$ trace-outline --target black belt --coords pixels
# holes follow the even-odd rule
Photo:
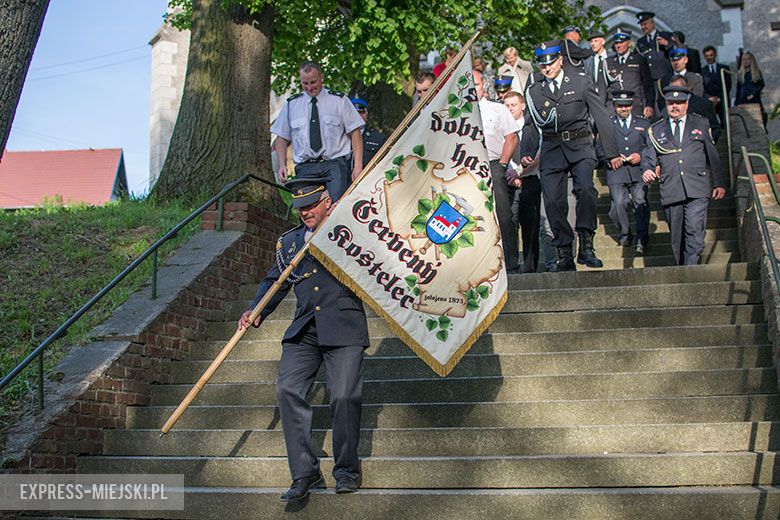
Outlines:
[[[320,156],[316,158],[306,160],[298,164],[311,163],[319,163],[340,160],[345,160],[349,158],[349,155],[344,155],[342,156],[336,157],[331,159],[327,159],[321,156]]]
[[[560,133],[548,134],[543,134],[543,140],[549,140],[554,142],[563,141],[569,141],[571,140],[589,137],[592,135],[589,129],[583,127],[583,129],[571,131],[565,131]]]

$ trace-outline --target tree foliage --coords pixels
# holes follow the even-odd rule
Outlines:
[[[499,64],[501,52],[508,46],[516,47],[522,57],[531,57],[533,46],[542,41],[558,37],[561,27],[574,23],[585,29],[600,23],[600,11],[594,6],[586,7],[585,0],[440,0],[436,2],[422,2],[418,0],[323,0],[316,2],[307,0],[221,0],[223,7],[239,4],[258,14],[267,3],[274,3],[275,25],[272,62],[273,88],[279,94],[296,85],[299,63],[306,58],[322,63],[330,87],[348,91],[358,82],[368,86],[385,82],[400,93],[404,82],[416,72],[419,53],[435,49],[440,51],[449,46],[457,47],[471,36],[478,26],[484,25],[485,33],[478,45],[481,55]],[[188,28],[191,18],[192,0],[170,0],[169,6],[181,8],[181,12],[168,18],[178,28]]]

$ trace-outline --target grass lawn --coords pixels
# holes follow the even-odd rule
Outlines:
[[[14,212],[0,212],[0,357],[0,376],[4,376],[115,276],[166,232],[191,213],[193,208],[174,204],[163,207],[142,201],[123,201],[100,207],[52,207]],[[152,261],[148,259],[71,327],[66,338],[62,338],[46,349],[45,370],[50,371],[71,345],[81,344],[87,340],[87,332],[104,320],[139,287],[149,281]],[[35,361],[0,395],[0,431],[14,413],[14,409],[30,401],[35,391],[37,365]],[[163,247],[161,259],[200,228],[197,219]]]

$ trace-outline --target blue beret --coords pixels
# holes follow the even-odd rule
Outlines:
[[[368,102],[358,97],[350,97],[349,99],[356,109],[361,110],[365,110],[368,106]]]

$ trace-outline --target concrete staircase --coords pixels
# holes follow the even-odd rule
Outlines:
[[[363,488],[356,495],[334,495],[331,477],[329,416],[323,384],[317,381],[310,395],[316,403],[313,438],[321,454],[329,489],[314,493],[308,503],[293,509],[303,518],[545,518],[662,518],[777,519],[780,513],[780,399],[768,341],[757,265],[740,263],[732,199],[712,203],[703,265],[688,268],[672,266],[666,226],[659,218],[657,189],[650,195],[654,210],[649,255],[637,258],[605,234],[614,231],[608,217],[608,194],[599,175],[600,229],[595,243],[606,270],[511,276],[509,302],[488,335],[483,336],[448,378],[438,378],[373,315],[369,317],[372,341],[364,367],[364,408],[360,450],[363,461]],[[281,336],[294,310],[294,300],[288,298],[261,329],[252,329],[170,434],[158,439],[159,428],[233,332],[236,319],[256,289],[248,286],[224,316],[215,316],[207,338],[193,346],[190,359],[175,366],[172,384],[155,387],[151,406],[129,408],[127,430],[107,431],[103,456],[80,458],[78,471],[93,473],[184,473],[188,488],[185,511],[146,513],[146,517],[255,519],[282,517],[286,508],[277,497],[290,482],[275,398],[274,384]]]

